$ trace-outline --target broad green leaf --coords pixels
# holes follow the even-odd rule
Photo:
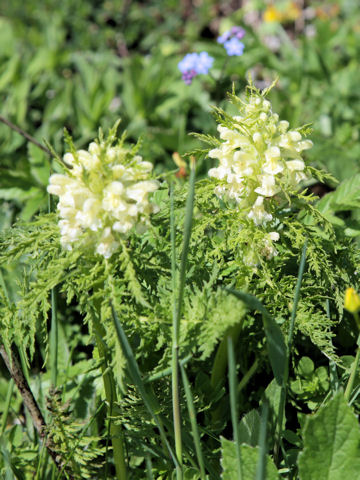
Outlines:
[[[239,424],[239,439],[240,443],[245,443],[252,446],[257,446],[259,437],[260,425],[260,418],[259,414],[257,410],[253,409],[244,415],[241,420]]]
[[[221,439],[222,451],[221,465],[223,470],[221,479],[225,480],[234,480],[238,478],[237,465],[236,447],[235,443],[222,437]],[[254,480],[256,472],[260,448],[242,444],[244,445],[240,445],[241,465],[241,480]],[[277,470],[270,456],[267,456],[266,477],[267,480],[278,480],[279,478]]]
[[[345,180],[339,185],[335,191],[327,194],[317,203],[317,209],[323,214],[340,211],[348,210],[360,207],[360,173],[350,178]]]
[[[360,466],[360,428],[357,419],[352,410],[347,404],[340,391],[333,399],[312,416],[308,416],[303,432],[304,444],[304,449],[299,458],[299,474],[300,480],[340,480],[354,480],[359,478]]]

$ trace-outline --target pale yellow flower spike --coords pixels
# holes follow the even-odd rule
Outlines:
[[[149,195],[157,189],[159,185],[157,181],[151,179],[151,172],[153,165],[120,144],[113,146],[101,138],[99,143],[93,142],[89,145],[88,150],[82,150],[72,153],[65,153],[64,162],[73,168],[66,174],[53,174],[50,178],[48,192],[59,197],[57,209],[60,217],[59,223],[61,239],[61,245],[66,249],[71,250],[83,239],[90,243],[97,254],[110,258],[119,246],[120,240],[128,235],[133,228],[138,233],[143,232],[149,223],[149,216],[157,210],[157,206],[150,202]]]

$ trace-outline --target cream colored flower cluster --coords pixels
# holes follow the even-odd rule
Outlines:
[[[240,209],[247,212],[248,218],[252,219],[255,225],[263,225],[272,220],[272,215],[267,208],[268,200],[280,193],[281,189],[294,188],[307,177],[304,172],[305,166],[301,156],[303,151],[312,147],[312,141],[303,139],[299,130],[289,130],[289,123],[285,121],[279,121],[279,116],[272,111],[270,102],[259,92],[252,92],[247,102],[242,105],[240,109],[241,116],[234,116],[231,127],[219,125],[218,130],[223,141],[219,147],[209,151],[209,157],[218,159],[220,163],[218,167],[209,170],[208,175],[221,181],[215,188],[216,195],[222,198],[234,200],[238,203]]]
[[[289,130],[289,122],[280,120],[278,115],[272,112],[271,104],[259,91],[252,89],[246,101],[240,103],[240,115],[224,119],[224,124],[217,127],[222,141],[218,147],[209,152],[209,157],[219,159],[219,166],[208,171],[209,176],[218,180],[215,190],[217,196],[226,200],[235,201],[242,212],[258,226],[264,226],[273,220],[272,210],[277,200],[284,197],[283,192],[288,193],[294,190],[301,181],[307,178],[305,172],[305,164],[302,158],[302,152],[312,147],[312,142],[302,138],[302,134],[297,130]],[[264,231],[263,247],[261,252],[244,252],[244,261],[249,265],[256,265],[259,255],[268,259],[278,254],[273,243],[279,239],[279,234],[275,232],[268,232]]]
[[[62,246],[70,250],[85,234],[86,241],[92,243],[96,252],[108,259],[118,247],[120,238],[126,236],[133,227],[140,233],[145,230],[149,220],[149,216],[157,208],[149,200],[148,196],[158,188],[158,182],[149,178],[153,165],[149,162],[143,161],[141,157],[132,153],[121,144],[113,146],[108,142],[102,141],[90,143],[88,151],[82,150],[64,154],[64,162],[70,167],[66,175],[54,174],[50,177],[48,192],[59,197],[58,208],[61,220],[59,222]]]

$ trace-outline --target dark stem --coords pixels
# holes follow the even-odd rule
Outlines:
[[[52,155],[51,151],[36,140],[36,139],[26,132],[19,127],[14,124],[1,115],[0,116],[0,121],[6,125],[10,128],[18,133],[35,145],[50,156],[52,156]]]
[[[47,428],[46,423],[42,414],[25,377],[14,349],[11,350],[11,361],[3,345],[0,345],[0,353],[7,367],[9,372],[17,387],[22,397],[24,404],[29,412],[35,427],[39,435],[44,441],[46,447],[58,470],[61,471],[62,459],[56,451],[50,440],[46,438],[47,432]]]

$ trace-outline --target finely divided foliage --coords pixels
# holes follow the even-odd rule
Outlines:
[[[347,285],[356,283],[355,271],[360,259],[357,249],[316,207],[316,199],[305,190],[301,182],[321,173],[307,167],[304,156],[312,141],[303,138],[307,129],[292,129],[273,112],[267,94],[250,85],[244,100],[233,94],[229,98],[239,109],[239,114],[232,116],[220,109],[215,110],[220,138],[200,136],[209,143],[208,160],[217,159],[220,163],[209,169],[209,177],[196,182],[194,210],[190,244],[187,253],[187,266],[180,328],[179,357],[191,359],[188,369],[194,384],[194,406],[205,421],[200,433],[206,454],[205,467],[213,479],[220,476],[218,433],[225,435],[229,418],[224,379],[227,366],[225,340],[230,335],[237,346],[237,357],[243,377],[252,372],[239,388],[239,394],[255,372],[271,380],[271,368],[265,347],[266,339],[260,312],[247,310],[243,302],[229,292],[229,288],[244,291],[256,296],[279,325],[284,335],[288,332],[300,253],[307,240],[307,263],[297,310],[294,345],[308,337],[324,356],[340,362],[332,343],[334,328],[341,319],[343,293]],[[168,370],[172,353],[172,312],[177,274],[172,278],[171,256],[179,263],[183,238],[185,200],[188,194],[188,185],[179,181],[174,186],[175,207],[173,211],[175,227],[174,249],[171,251],[169,184],[163,179],[153,180],[150,175],[152,165],[140,157],[136,147],[127,144],[124,137],[116,141],[116,125],[107,138],[102,135],[85,150],[76,150],[69,139],[70,152],[65,154],[66,172],[51,176],[48,191],[59,197],[57,213],[40,215],[31,223],[19,223],[2,235],[0,263],[14,263],[25,272],[22,288],[12,296],[0,288],[2,340],[7,349],[21,336],[23,350],[33,359],[36,342],[46,345],[51,289],[57,287],[60,300],[81,315],[88,327],[104,379],[110,373],[111,379],[97,386],[99,394],[117,403],[108,418],[118,429],[111,439],[127,438],[126,455],[134,470],[134,478],[140,478],[146,455],[164,479],[173,467],[168,454],[153,437],[158,434],[137,390],[131,382],[125,356],[117,342],[110,300],[133,349],[133,359],[143,377],[149,399],[155,394],[162,400],[156,413],[171,441],[171,393]],[[58,398],[53,401],[54,420],[49,426],[49,435],[66,456],[73,447],[77,456],[76,429],[71,427],[68,413]],[[224,478],[230,478],[235,446],[227,440],[222,440]],[[184,461],[195,468],[193,440],[184,433]],[[88,459],[97,458],[103,451],[96,438],[89,437]],[[242,414],[262,398],[260,392],[242,397]],[[250,447],[242,449],[246,470],[254,470],[249,459],[261,455]],[[53,425],[60,423],[62,413],[66,417],[64,435],[57,434]],[[181,396],[185,431],[190,424]],[[276,478],[274,465],[268,460],[269,476]],[[69,446],[63,437],[68,429]]]

